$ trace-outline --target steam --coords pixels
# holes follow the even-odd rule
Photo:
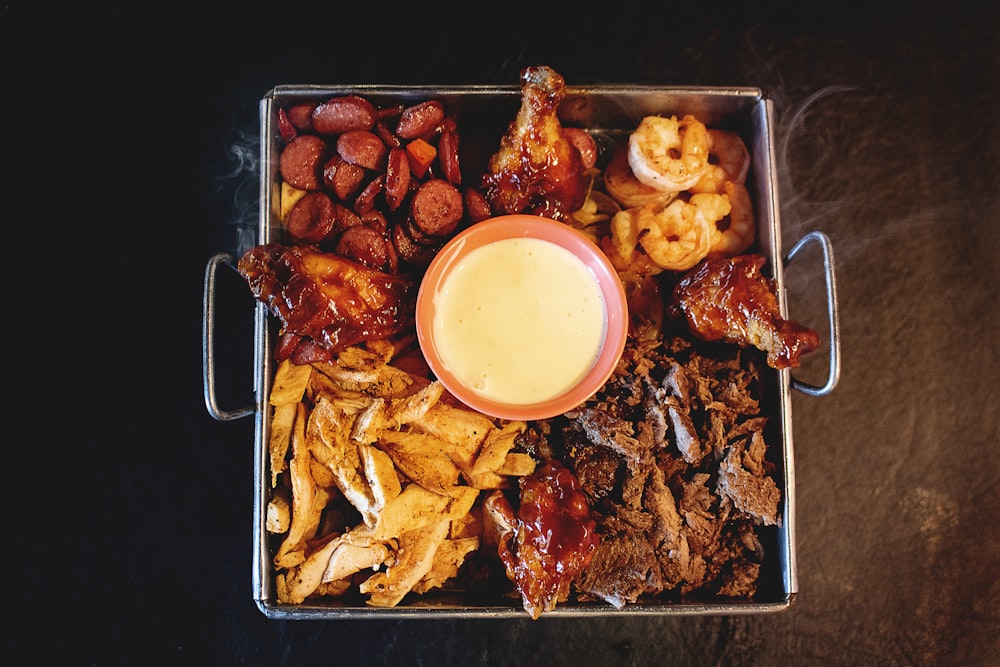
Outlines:
[[[210,162],[215,166],[209,180],[213,190],[211,194],[218,207],[213,216],[219,238],[215,241],[218,249],[238,257],[255,244],[259,222],[260,180],[260,145],[259,132],[257,128],[243,130],[236,127],[229,137],[220,142],[217,138],[212,150],[217,156]]]
[[[810,202],[795,186],[791,164],[791,148],[798,142],[806,142],[817,151],[817,155],[805,173],[794,173],[803,178],[802,186],[835,170],[834,142],[824,140],[823,135],[814,128],[807,127],[807,120],[815,107],[829,98],[854,90],[845,86],[827,86],[813,93],[784,112],[778,113],[776,133],[776,164],[782,220],[783,239],[795,241],[814,229],[823,229],[831,216],[842,213],[849,202],[842,201]]]

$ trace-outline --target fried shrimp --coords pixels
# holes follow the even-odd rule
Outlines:
[[[677,192],[689,189],[699,181],[709,163],[709,140],[707,127],[690,113],[679,120],[674,115],[669,118],[657,116],[646,116],[629,136],[628,162],[635,177],[647,186],[664,191]]]
[[[724,130],[708,129],[709,146],[708,161],[702,176],[689,190],[693,193],[718,193],[723,191],[724,184],[728,181],[744,185],[750,166],[750,154],[744,141],[737,133]]]
[[[727,216],[718,219],[712,227],[711,244],[708,257],[732,257],[740,254],[749,248],[755,238],[755,222],[751,198],[747,188],[742,184],[727,180],[722,187],[722,195],[727,200],[730,210]],[[696,195],[691,198],[698,197],[707,195]]]

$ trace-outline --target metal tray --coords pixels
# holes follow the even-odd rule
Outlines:
[[[646,114],[693,114],[710,127],[734,130],[746,139],[753,160],[747,186],[754,200],[758,234],[754,249],[768,257],[767,269],[775,282],[782,315],[788,317],[783,267],[804,246],[815,242],[822,250],[829,321],[829,373],[827,383],[817,387],[794,379],[788,370],[768,372],[762,379],[762,409],[770,418],[769,447],[781,449],[770,456],[776,466],[773,476],[782,494],[780,525],[758,530],[765,552],[757,595],[751,600],[713,603],[631,604],[619,610],[603,602],[586,603],[565,602],[543,615],[549,617],[657,615],[756,614],[782,611],[789,607],[798,590],[795,539],[795,483],[790,392],[792,388],[814,396],[829,394],[839,379],[839,331],[833,256],[830,241],[822,232],[813,232],[799,240],[789,253],[782,255],[775,157],[773,104],[756,88],[619,86],[602,85],[585,87],[568,86],[559,114],[565,124],[589,128],[601,149],[623,139]],[[273,374],[272,359],[274,323],[261,303],[256,305],[254,331],[254,404],[227,411],[217,401],[215,366],[216,275],[222,266],[234,267],[237,257],[224,251],[209,259],[204,274],[203,369],[206,408],[213,418],[224,422],[251,416],[255,419],[252,568],[252,596],[263,615],[273,619],[406,618],[470,617],[521,618],[527,617],[517,597],[482,602],[442,593],[412,596],[394,609],[330,602],[293,605],[276,602],[270,538],[264,527],[269,485],[267,450],[271,412],[267,401]],[[410,104],[427,99],[438,99],[459,118],[464,148],[478,140],[471,149],[492,152],[520,106],[519,86],[406,87],[375,85],[300,85],[275,87],[260,100],[260,213],[257,244],[279,239],[280,224],[274,212],[281,141],[277,126],[277,109],[299,102],[320,101],[348,93],[359,93],[380,106]]]

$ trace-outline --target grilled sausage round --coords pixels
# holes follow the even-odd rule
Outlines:
[[[291,186],[301,190],[314,191],[322,188],[321,172],[322,168],[330,151],[329,147],[323,139],[315,135],[303,134],[297,136],[284,147],[279,157],[279,169],[283,179]]]
[[[357,197],[354,202],[354,210],[359,214],[363,214],[373,209],[376,204],[376,198],[384,190],[386,178],[385,174],[380,174],[370,182],[369,182]]]
[[[570,127],[564,127],[563,130],[565,138],[577,149],[581,156],[584,169],[588,169],[592,168],[596,165],[597,155],[597,148],[596,143],[592,136],[584,130],[580,128]]]
[[[410,180],[410,169],[405,150],[401,148],[392,148],[389,152],[387,162],[385,186],[385,200],[390,211],[396,211],[402,203],[408,191]]]
[[[314,244],[319,244],[329,236],[337,224],[337,216],[335,204],[329,196],[322,192],[314,191],[303,196],[293,207],[289,212],[285,227],[295,243]]]
[[[463,196],[463,201],[465,208],[465,216],[469,223],[475,223],[492,217],[492,211],[489,203],[484,194],[480,191],[471,187],[467,187],[462,190]]]
[[[336,253],[356,261],[374,270],[384,271],[388,269],[389,259],[389,252],[386,238],[376,230],[363,224],[345,230],[337,243]]]
[[[365,98],[353,94],[333,98],[317,106],[312,113],[312,124],[316,132],[328,135],[338,134],[354,130],[371,130],[378,114],[373,105]]]
[[[395,131],[396,135],[403,139],[411,139],[426,135],[433,131],[446,115],[442,103],[436,100],[431,100],[404,108],[402,112]]]
[[[440,135],[438,146],[438,157],[444,178],[454,185],[461,185],[461,173],[458,150],[459,144],[459,138],[457,133],[453,130],[449,128],[445,128]]]
[[[366,130],[351,130],[340,135],[336,141],[337,152],[345,161],[374,171],[381,171],[385,169],[388,149],[384,142],[375,134]]]
[[[325,164],[322,174],[325,188],[341,201],[349,201],[359,193],[367,173],[364,168],[346,161],[338,155],[334,155]]]
[[[413,197],[411,207],[411,214],[415,225],[426,234],[433,236],[441,236],[449,234],[455,230],[463,215],[464,207],[462,194],[454,185],[443,179],[431,179],[420,185]]]

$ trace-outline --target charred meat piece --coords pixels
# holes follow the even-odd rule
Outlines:
[[[483,184],[489,201],[495,211],[510,214],[531,213],[561,221],[584,204],[587,188],[583,158],[562,127],[557,115],[558,106],[565,95],[564,78],[547,66],[527,67],[521,74],[522,103],[518,113],[501,142],[499,149],[490,159],[488,173],[483,176]]]
[[[800,356],[818,348],[819,338],[816,332],[800,324],[781,317],[773,283],[759,272],[767,259],[758,254],[747,254],[730,258],[706,260],[682,277],[674,289],[670,311],[673,316],[686,317],[691,333],[706,341],[721,340],[742,345],[751,345],[767,353],[767,365],[777,369],[800,366]]]
[[[404,277],[376,271],[338,255],[323,253],[312,246],[285,246],[278,243],[254,246],[242,256],[237,265],[238,271],[247,282],[254,296],[282,321],[282,336],[305,338],[326,349],[335,352],[361,341],[391,336],[412,323],[415,290],[412,282]]]

